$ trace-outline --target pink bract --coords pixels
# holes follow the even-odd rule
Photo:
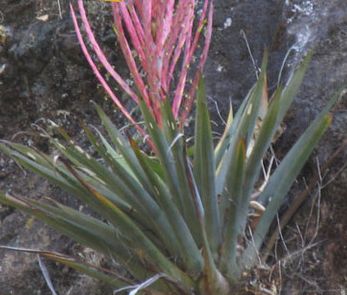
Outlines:
[[[192,108],[197,86],[205,64],[211,40],[213,11],[213,0],[203,0],[199,11],[195,0],[140,0],[111,3],[115,31],[119,44],[137,89],[132,89],[113,67],[104,53],[96,38],[89,22],[83,0],[77,0],[79,14],[84,30],[85,37],[96,55],[97,60],[93,60],[82,34],[74,8],[70,5],[71,13],[79,43],[86,58],[97,78],[107,93],[127,119],[133,124],[143,136],[145,133],[128,111],[99,70],[97,65],[101,64],[107,72],[130,98],[136,103],[143,99],[160,126],[162,122],[160,110],[160,101],[170,100],[174,116],[182,126],[185,122]]]

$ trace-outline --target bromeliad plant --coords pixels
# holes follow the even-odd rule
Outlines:
[[[234,117],[230,111],[224,134],[214,146],[203,83],[200,78],[211,40],[213,1],[203,0],[199,19],[195,20],[196,0],[155,0],[113,1],[112,5],[115,31],[136,88],[131,88],[108,61],[94,35],[82,0],[77,0],[79,14],[85,33],[97,60],[128,96],[139,106],[145,122],[145,128],[139,126],[114,92],[92,57],[84,40],[75,11],[71,5],[71,13],[81,47],[98,80],[125,116],[150,143],[153,153],[149,155],[142,151],[133,139],[124,137],[100,108],[95,106],[108,135],[109,140],[98,130],[83,127],[86,135],[100,158],[95,159],[75,144],[62,128],[56,127],[63,140],[49,137],[53,146],[60,153],[59,157],[50,157],[33,148],[4,141],[0,142],[0,150],[11,157],[24,167],[46,178],[86,204],[96,213],[97,218],[48,198],[43,202],[0,193],[0,202],[15,207],[40,219],[76,241],[101,253],[118,266],[109,271],[57,253],[37,251],[42,256],[67,265],[121,289],[132,286],[134,295],[138,290],[151,294],[231,294],[243,275],[256,266],[261,255],[261,249],[274,217],[293,182],[318,141],[331,122],[329,111],[332,101],[305,132],[270,176],[261,174],[269,147],[300,85],[309,60],[307,57],[284,87],[279,87],[268,102],[265,56],[260,76]],[[188,147],[182,128],[192,107],[198,82],[194,144]],[[260,213],[256,221],[249,218],[255,210]]]
[[[9,142],[1,142],[0,149],[24,167],[44,177],[87,204],[100,218],[93,217],[48,198],[45,202],[0,193],[0,203],[15,207],[36,217],[78,242],[99,252],[112,261],[123,266],[122,270],[107,271],[56,253],[40,252],[44,257],[63,263],[104,281],[116,288],[135,286],[133,291],[145,289],[146,294],[233,294],[243,275],[253,269],[262,257],[261,249],[274,218],[284,198],[313,149],[331,122],[330,108],[334,101],[330,102],[298,140],[269,177],[263,177],[261,171],[271,142],[296,94],[310,59],[305,59],[288,81],[285,87],[278,87],[268,101],[265,56],[259,79],[247,96],[234,117],[231,111],[223,135],[214,148],[210,121],[203,82],[198,86],[194,145],[189,147],[167,99],[160,102],[158,112],[162,118],[160,125],[145,100],[139,100],[145,126],[154,147],[154,155],[149,155],[141,151],[134,140],[124,137],[98,105],[96,109],[107,132],[109,140],[99,131],[84,127],[85,133],[98,155],[98,159],[93,158],[74,143],[62,129],[58,128],[66,143],[51,137],[51,142],[60,154],[59,158],[48,156],[33,148]],[[250,216],[253,211],[252,204],[264,208],[256,222],[250,222]]]

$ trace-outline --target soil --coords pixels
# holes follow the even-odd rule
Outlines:
[[[49,119],[64,127],[79,145],[88,148],[80,127],[81,119],[99,128],[100,124],[90,100],[97,101],[119,126],[125,125],[122,117],[105,96],[81,53],[68,12],[68,1],[18,0],[0,0],[0,139],[10,140],[35,146],[48,153],[52,152],[47,142],[35,134],[35,123],[43,127]],[[283,232],[278,242],[271,262],[276,273],[274,278],[280,287],[274,294],[345,294],[347,290],[347,198],[347,170],[340,171],[341,164],[346,163],[346,154],[342,153],[338,161],[319,183],[321,189],[314,191]],[[251,45],[255,60],[260,60],[264,46],[271,49],[270,87],[275,82],[285,54],[296,37],[290,33],[296,28],[293,24],[308,23],[305,15],[299,16],[284,4],[300,5],[296,1],[242,1],[226,0],[216,2],[215,30],[206,72],[208,92],[217,103],[222,115],[226,114],[230,99],[237,106],[255,80],[254,70],[244,38],[239,34],[242,29]],[[327,100],[339,85],[347,85],[347,64],[345,40],[347,17],[338,13],[339,1],[332,1],[327,14],[334,12],[336,25],[329,24],[316,35],[320,34],[313,42],[318,49],[295,107],[286,122],[288,135],[281,138],[275,150],[280,157]],[[0,245],[52,250],[78,256],[88,256],[85,250],[42,224],[17,211],[0,205]],[[0,295],[51,294],[43,278],[35,256],[28,254],[0,250]],[[24,171],[12,161],[0,153],[0,190],[32,198],[51,196],[71,206],[77,207],[81,204],[35,175]],[[46,262],[55,287],[59,294],[112,294],[112,290],[89,278],[61,266]],[[309,163],[298,181],[298,192],[317,169],[316,159],[323,163],[346,137],[347,124],[345,98],[335,111],[335,122],[330,133],[323,140],[321,146]],[[115,41],[108,14],[102,12],[105,4],[89,1],[89,8],[99,39],[104,45],[109,58],[118,69],[125,68]],[[215,106],[211,102],[211,110],[216,121],[220,122]],[[321,79],[317,76],[325,68],[331,70]],[[232,26],[228,26],[227,18],[232,18]],[[288,201],[295,198],[295,189]],[[295,65],[296,59],[291,58],[290,62]],[[271,282],[272,278],[261,279]],[[320,8],[320,1],[314,1]],[[333,55],[327,54],[335,49]],[[294,19],[290,24],[288,18]]]

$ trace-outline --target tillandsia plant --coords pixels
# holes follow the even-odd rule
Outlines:
[[[262,257],[262,247],[272,223],[286,195],[315,146],[332,121],[329,111],[336,99],[332,99],[324,109],[304,132],[277,167],[268,167],[270,173],[262,174],[267,153],[274,137],[299,88],[309,61],[309,55],[291,76],[285,86],[279,86],[269,98],[267,86],[266,69],[267,59],[265,55],[259,78],[234,116],[231,110],[223,136],[214,146],[203,81],[198,84],[194,144],[190,147],[180,129],[169,101],[161,100],[158,111],[162,119],[160,125],[146,101],[140,99],[139,104],[145,123],[145,129],[153,143],[154,154],[149,155],[142,151],[133,139],[124,137],[97,104],[96,109],[107,132],[107,138],[98,130],[84,126],[85,133],[98,155],[98,159],[94,158],[77,146],[61,128],[57,128],[63,139],[51,138],[51,144],[60,152],[60,157],[51,157],[33,148],[14,143],[1,141],[0,149],[24,167],[46,178],[86,204],[97,213],[98,218],[66,206],[52,199],[38,201],[1,193],[0,202],[27,212],[78,242],[99,252],[118,265],[112,270],[108,271],[57,253],[38,251],[42,256],[60,262],[108,283],[118,290],[130,290],[144,294],[234,294],[244,275],[256,267]],[[250,217],[254,213],[259,213],[256,222]]]
[[[116,262],[117,267],[107,270],[61,254],[43,251],[34,251],[47,258],[62,263],[108,283],[120,292],[132,289],[131,294],[142,292],[148,294],[233,294],[243,275],[253,269],[262,257],[262,247],[272,222],[282,202],[309,155],[331,122],[329,111],[334,98],[304,133],[276,168],[268,164],[268,173],[262,174],[271,142],[296,94],[309,61],[308,56],[284,86],[279,88],[268,98],[266,71],[267,59],[266,54],[259,78],[235,115],[230,111],[224,134],[214,146],[203,81],[201,77],[211,38],[213,1],[202,1],[200,16],[195,20],[196,0],[111,1],[116,35],[136,87],[132,89],[110,64],[95,38],[82,0],[77,0],[78,10],[86,37],[97,57],[94,61],[83,38],[75,10],[71,5],[71,13],[82,50],[100,83],[125,116],[150,143],[153,148],[151,155],[142,151],[134,139],[124,137],[97,104],[96,109],[107,132],[107,138],[98,130],[83,126],[84,131],[99,158],[94,158],[75,144],[62,128],[55,126],[62,137],[62,141],[43,132],[60,155],[51,157],[34,148],[4,141],[0,142],[0,150],[14,159],[18,164],[46,178],[86,204],[99,217],[93,217],[84,212],[66,206],[49,197],[39,201],[0,193],[0,203],[15,207],[36,217],[76,241],[101,253],[111,262]],[[114,92],[96,62],[101,64],[106,72],[139,107],[145,122],[144,127],[139,126]],[[182,128],[193,105],[197,90],[194,144],[188,147]],[[259,214],[257,219],[250,218],[255,213]]]
[[[213,10],[213,0],[207,0],[201,1],[202,6],[198,18],[196,11],[197,5],[195,0],[157,0],[111,1],[115,30],[118,42],[134,82],[135,89],[131,88],[128,84],[111,65],[97,41],[89,22],[83,0],[77,0],[79,13],[86,37],[96,56],[95,62],[92,57],[84,40],[75,11],[71,4],[71,14],[81,48],[100,83],[127,119],[144,135],[144,132],[112,89],[96,64],[98,62],[102,65],[106,72],[137,105],[143,99],[160,126],[162,122],[160,105],[163,101],[170,100],[173,116],[183,124],[186,120],[192,107],[198,82],[201,76],[202,70],[206,60],[211,39]]]

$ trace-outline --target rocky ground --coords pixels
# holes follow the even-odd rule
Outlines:
[[[336,91],[347,86],[347,12],[345,0],[285,0],[242,0],[216,1],[216,12],[212,45],[206,71],[206,80],[215,120],[221,124],[216,105],[224,117],[230,101],[237,106],[255,80],[255,67],[259,64],[264,48],[268,48],[271,54],[270,87],[275,86],[284,58],[288,55],[282,71],[285,78],[308,49],[314,49],[314,57],[294,107],[286,120],[286,132],[276,146],[276,154],[280,158],[301,132]],[[85,144],[79,125],[80,118],[94,125],[99,124],[89,100],[98,100],[118,124],[122,124],[121,117],[104,96],[80,51],[67,10],[69,1],[17,0],[0,0],[0,139],[9,139],[35,146],[50,153],[48,143],[33,134],[32,124],[43,124],[47,118],[63,125],[81,145]],[[280,294],[345,294],[347,290],[347,201],[347,170],[340,169],[347,161],[347,151],[342,151],[334,165],[319,180],[319,190],[311,194],[283,232],[272,260],[281,283]],[[70,254],[89,256],[83,249],[39,223],[16,211],[0,206],[0,244],[20,247],[50,249]],[[44,281],[35,256],[0,250],[0,295],[51,294]],[[51,195],[73,206],[78,205],[65,194],[34,175],[25,172],[9,159],[0,154],[0,189],[34,198]],[[343,95],[334,112],[334,121],[333,125],[306,167],[288,201],[295,200],[296,192],[300,191],[329,157],[347,138],[347,95]],[[110,290],[83,276],[60,266],[47,263],[56,288],[59,294],[112,294]],[[90,9],[93,13],[93,23],[110,58],[119,69],[124,67],[114,39],[107,13],[99,13],[104,5],[89,1]]]

